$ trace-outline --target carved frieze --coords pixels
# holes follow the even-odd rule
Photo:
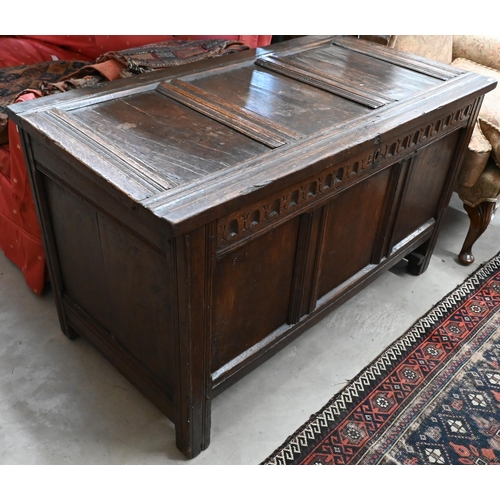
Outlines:
[[[254,205],[245,207],[239,211],[218,220],[217,248],[223,252],[235,243],[267,227],[272,223],[285,219],[299,211],[305,210],[313,203],[318,203],[318,199],[326,199],[341,190],[382,168],[395,163],[413,154],[420,149],[459,128],[466,125],[473,110],[473,102],[447,113],[424,125],[407,130],[404,135],[379,144],[348,160],[339,162],[325,169],[320,173],[290,187],[282,192],[269,197]]]

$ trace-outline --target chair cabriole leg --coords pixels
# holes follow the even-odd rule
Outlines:
[[[492,219],[496,209],[496,202],[488,201],[484,201],[473,207],[464,203],[464,207],[469,216],[470,222],[469,230],[466,237],[462,248],[459,254],[458,258],[461,263],[465,265],[469,265],[473,263],[475,259],[472,253],[472,247],[477,240],[484,232]]]

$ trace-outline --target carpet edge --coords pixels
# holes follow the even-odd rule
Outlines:
[[[334,413],[338,412],[338,406],[343,396],[348,399],[356,394],[355,386],[361,389],[365,379],[369,379],[375,369],[383,369],[387,370],[400,360],[401,351],[397,356],[398,351],[416,347],[422,340],[421,334],[425,333],[425,328],[431,326],[428,319],[433,318],[432,326],[450,310],[458,306],[473,292],[478,290],[491,275],[500,270],[500,251],[495,256],[479,265],[477,269],[473,272],[422,315],[399,337],[386,347],[366,366],[325,404],[291,435],[263,461],[258,465],[285,465],[294,463],[295,458],[307,444],[307,439],[316,439],[321,431],[321,425],[320,420],[325,420],[324,414],[330,414],[330,422],[335,422]],[[326,424],[323,429],[327,429]]]

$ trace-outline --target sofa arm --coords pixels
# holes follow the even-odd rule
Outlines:
[[[500,36],[484,35],[453,35],[453,60],[460,58],[467,59],[477,63],[500,71]]]

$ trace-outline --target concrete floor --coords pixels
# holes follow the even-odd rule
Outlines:
[[[211,446],[190,462],[175,448],[174,426],[125,379],[83,338],[70,342],[60,331],[52,293],[50,289],[41,297],[34,295],[26,286],[18,269],[0,253],[0,464],[258,464],[265,458],[389,344],[401,335],[422,315],[477,268],[479,264],[493,257],[500,249],[500,221],[497,217],[475,245],[476,263],[466,268],[455,260],[468,226],[468,218],[455,194],[445,215],[442,231],[429,270],[418,278],[407,274],[403,263],[397,265],[347,303],[340,307],[269,361],[216,398],[213,403]]]

